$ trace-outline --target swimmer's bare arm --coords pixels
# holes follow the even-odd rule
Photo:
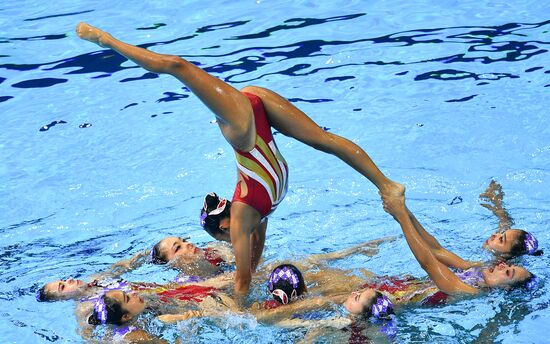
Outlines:
[[[339,251],[322,254],[314,254],[307,257],[302,262],[293,262],[293,264],[301,270],[306,270],[314,266],[330,261],[344,258],[357,253],[361,253],[372,257],[378,253],[378,246],[383,243],[396,240],[397,236],[388,236],[382,238],[371,240]],[[263,272],[269,272],[282,263],[278,261],[263,266],[261,270]]]
[[[346,327],[351,325],[352,322],[351,319],[344,317],[333,317],[331,318],[315,320],[307,320],[295,318],[296,319],[285,319],[275,323],[276,326],[286,328],[296,328],[300,327],[305,328],[309,328],[330,327],[338,329],[342,329]]]
[[[318,339],[322,339],[326,340],[327,334],[327,329],[314,327],[315,328],[308,329],[308,330],[302,339],[297,342],[297,344],[309,344],[316,343],[320,340]]]
[[[251,270],[256,271],[262,255],[265,243],[266,231],[268,220],[266,219],[258,225],[255,229],[251,235],[251,244],[252,248],[251,261]]]
[[[97,279],[110,278],[117,278],[123,274],[138,268],[146,262],[149,256],[149,250],[145,250],[135,254],[134,256],[128,259],[124,259],[119,261],[115,263],[111,266],[105,271],[95,274],[90,277],[91,280]]]
[[[233,272],[228,272],[212,278],[202,281],[194,283],[190,283],[190,284],[195,285],[197,285],[209,287],[213,287],[218,289],[222,289],[227,287],[233,284],[234,283],[235,273]]]
[[[168,341],[157,337],[151,334],[144,330],[138,329],[127,333],[124,337],[124,342],[128,343],[153,344],[168,344]]]
[[[437,259],[423,238],[414,227],[410,214],[405,205],[404,197],[393,197],[384,200],[384,209],[394,217],[400,225],[405,236],[407,242],[412,252],[419,263],[440,290],[448,294],[477,294],[479,290],[464,283],[444,264]]]
[[[207,316],[204,311],[200,310],[190,310],[183,313],[177,314],[165,314],[158,316],[159,320],[165,323],[171,323],[179,321],[187,320],[191,318]]]
[[[478,262],[473,262],[467,261],[450,251],[445,248],[439,243],[437,239],[427,232],[412,213],[408,211],[409,216],[414,228],[422,238],[426,244],[430,249],[437,259],[443,264],[449,267],[452,267],[464,270],[481,264]]]
[[[502,190],[502,186],[496,181],[492,180],[486,190],[479,196],[481,200],[488,202],[489,203],[483,203],[480,205],[488,209],[496,216],[499,221],[497,232],[503,232],[511,228],[514,223],[512,218],[504,207],[503,202],[504,193]]]
[[[261,217],[257,210],[246,204],[239,202],[234,202],[231,207],[230,230],[231,241],[235,254],[236,266],[234,291],[239,300],[248,292],[250,286],[252,273],[251,240],[251,234],[253,230],[260,222]]]
[[[258,321],[266,323],[275,323],[290,318],[293,314],[306,312],[309,311],[321,309],[325,309],[331,302],[328,298],[320,297],[309,298],[296,301],[286,305],[283,305],[274,309],[262,309],[258,307],[251,308],[251,313],[255,315]]]
[[[373,240],[356,245],[339,251],[322,254],[313,254],[306,258],[307,262],[314,265],[333,260],[341,259],[360,252],[369,256],[373,256],[378,253],[378,246],[383,243],[392,241],[396,240],[397,236],[389,236]]]
[[[283,319],[278,321],[268,318],[256,319],[260,322],[268,323],[279,327],[288,328],[311,327],[330,327],[340,329],[351,325],[351,321],[349,318],[341,317],[332,317],[332,318],[317,320],[289,319]],[[202,317],[206,316],[211,317],[222,317],[227,316],[227,313],[212,312],[195,310],[191,310],[180,314],[166,314],[158,317],[159,320],[165,323],[172,323],[180,321],[184,321],[196,317]]]

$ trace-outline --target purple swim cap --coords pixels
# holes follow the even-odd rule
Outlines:
[[[297,290],[299,283],[299,278],[297,274],[293,270],[290,266],[284,266],[275,269],[271,274],[268,285],[269,290],[272,292],[275,284],[282,280],[286,280],[292,284],[293,288]]]
[[[274,269],[274,270],[270,275],[268,283],[268,287],[269,291],[275,299],[283,304],[287,304],[298,298],[298,296],[301,282],[303,285],[303,280],[301,280],[301,275],[298,269],[291,265],[283,265]]]
[[[387,318],[390,314],[394,313],[394,309],[393,304],[387,296],[383,295],[382,297],[378,297],[375,302],[372,306],[371,310],[372,312],[372,316],[376,318],[383,319]]]
[[[537,288],[539,283],[539,279],[537,276],[533,275],[525,284],[525,288],[530,291],[535,289]]]
[[[97,315],[98,320],[99,320],[102,325],[106,324],[107,320],[107,314],[106,305],[103,298],[98,298],[94,304],[94,310]]]
[[[524,241],[526,252],[530,255],[534,254],[537,251],[538,247],[538,241],[531,233],[527,232],[526,231],[525,239],[525,243]]]

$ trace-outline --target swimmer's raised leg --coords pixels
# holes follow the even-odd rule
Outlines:
[[[104,47],[112,49],[148,70],[160,74],[170,74],[182,82],[209,108],[214,112],[223,135],[234,148],[247,151],[254,147],[255,131],[252,108],[247,97],[225,82],[207,73],[193,64],[177,56],[156,53],[118,40],[108,33],[86,23],[78,23],[76,30],[79,37]]]
[[[264,104],[270,122],[272,126],[283,134],[294,138],[314,148],[336,156],[367,178],[379,189],[382,198],[389,197],[399,197],[404,195],[405,190],[404,186],[387,178],[378,168],[366,152],[356,144],[345,138],[335,134],[327,132],[320,128],[313,120],[283,97],[276,93],[268,89],[254,86],[247,86],[241,90],[259,96]]]
[[[109,34],[86,23],[80,23],[76,30],[80,37],[104,47],[113,49],[146,69],[156,73],[163,73],[170,74],[182,81],[195,94],[214,112],[223,135],[234,148],[247,151],[253,148],[255,140],[255,134],[252,108],[246,96],[231,86],[219,79],[210,75],[195,65],[177,56],[160,54],[122,42],[114,38]],[[365,151],[354,143],[340,136],[323,131],[314,121],[284,98],[274,92],[264,88],[249,86],[242,90],[257,95],[262,99],[272,126],[284,134],[307,144],[319,150],[335,155],[366,177],[378,188],[383,199],[390,197],[399,197],[403,195],[405,190],[404,186],[387,178],[378,168]]]

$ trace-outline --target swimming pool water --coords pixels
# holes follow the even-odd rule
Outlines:
[[[267,87],[285,96],[327,130],[349,138],[364,148],[387,175],[407,185],[408,205],[427,228],[449,248],[468,259],[487,259],[479,247],[496,227],[496,220],[479,204],[478,197],[493,177],[503,185],[506,205],[517,226],[536,234],[543,249],[548,252],[550,150],[549,87],[550,5],[543,1],[308,1],[187,1],[182,4],[160,1],[133,3],[122,1],[10,1],[0,3],[0,111],[2,115],[0,142],[0,339],[5,343],[80,342],[71,302],[40,304],[34,300],[34,291],[53,278],[89,276],[121,258],[149,247],[166,235],[189,234],[194,242],[205,243],[210,239],[199,227],[197,217],[204,193],[211,191],[230,197],[236,179],[233,151],[223,140],[207,109],[175,79],[146,72],[115,54],[78,39],[73,30],[78,21],[88,21],[123,40],[160,52],[180,55],[239,88],[249,84]],[[382,209],[374,187],[342,162],[278,134],[276,140],[290,167],[289,194],[271,218],[264,257],[268,261],[297,258],[302,255],[336,250],[370,239],[399,233],[399,227]],[[548,289],[545,283],[535,293],[498,293],[437,308],[409,308],[399,314],[396,342],[485,343],[541,343],[547,341]],[[157,329],[167,339],[181,338],[190,342],[295,342],[305,331],[290,331],[256,324],[252,318],[233,316],[218,322],[195,320]],[[355,257],[333,264],[337,267],[366,268],[380,274],[425,276],[402,238],[383,247],[375,258]],[[548,254],[520,261],[544,280],[548,278]],[[130,280],[167,279],[171,274],[146,267],[126,276]]]

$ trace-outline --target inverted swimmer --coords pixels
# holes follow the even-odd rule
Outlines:
[[[249,85],[239,91],[228,84],[207,73],[193,64],[177,56],[160,54],[122,42],[114,38],[110,34],[85,23],[79,23],[76,30],[79,37],[104,47],[113,49],[149,71],[172,75],[182,82],[214,113],[223,136],[235,150],[238,169],[238,180],[231,205],[231,218],[217,226],[221,233],[217,235],[218,239],[230,240],[234,248],[236,263],[235,292],[242,295],[248,291],[252,273],[256,269],[263,251],[268,215],[273,212],[286,194],[288,177],[288,167],[273,139],[271,127],[285,135],[292,137],[316,149],[335,155],[371,181],[378,189],[383,198],[404,195],[404,187],[386,177],[377,167],[364,150],[349,140],[323,130],[305,114],[281,96],[268,89]],[[217,204],[215,208],[202,215],[203,221],[208,221],[208,216],[216,216],[224,204]]]

